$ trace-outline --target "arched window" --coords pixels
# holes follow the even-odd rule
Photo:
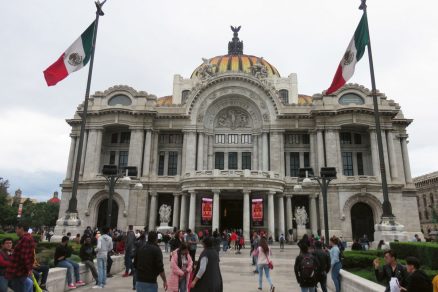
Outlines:
[[[357,105],[363,105],[364,103],[364,102],[363,98],[356,94],[352,93],[347,93],[345,94],[339,98],[339,104],[344,105],[348,105],[352,104]]]
[[[284,89],[282,89],[280,90],[279,91],[280,100],[285,104],[288,104],[289,102],[289,94],[288,90]]]
[[[190,90],[183,90],[181,94],[181,103],[184,104],[186,103],[188,96],[190,92]]]
[[[116,95],[110,98],[108,102],[109,107],[110,106],[114,106],[118,105],[127,106],[131,105],[132,103],[131,99],[125,95],[119,94],[121,95]]]

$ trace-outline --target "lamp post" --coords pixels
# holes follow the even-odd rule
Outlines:
[[[336,178],[336,168],[332,167],[322,167],[320,171],[320,176],[313,176],[313,168],[299,168],[299,177],[303,179],[302,185],[306,186],[310,185],[313,180],[317,181],[320,187],[323,199],[324,219],[324,230],[325,242],[327,246],[329,243],[329,237],[328,214],[328,210],[327,195],[329,183]]]
[[[106,225],[109,229],[111,227],[112,215],[112,204],[114,193],[115,186],[120,178],[124,183],[130,184],[131,180],[130,176],[137,177],[137,167],[126,167],[120,171],[117,165],[104,165],[102,170],[102,174],[101,176],[105,178],[108,184],[109,188],[109,196],[108,201],[107,216]],[[139,182],[134,185],[134,189],[142,189],[143,185]]]

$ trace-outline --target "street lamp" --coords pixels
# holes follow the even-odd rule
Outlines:
[[[108,209],[107,210],[107,220],[106,225],[108,228],[111,227],[112,204],[114,193],[115,185],[120,178],[124,183],[130,184],[131,180],[130,176],[137,177],[137,167],[133,167],[129,166],[122,169],[119,169],[117,165],[104,165],[102,169],[102,174],[101,176],[105,178],[108,183],[109,187]],[[138,188],[144,186],[139,182],[134,186]]]
[[[321,191],[323,199],[324,216],[324,220],[325,242],[327,246],[329,243],[329,235],[328,216],[327,195],[329,183],[336,178],[336,168],[332,167],[322,167],[320,171],[320,176],[313,176],[313,168],[299,168],[299,177],[303,179],[303,185],[310,185],[312,180],[317,181],[320,186]]]

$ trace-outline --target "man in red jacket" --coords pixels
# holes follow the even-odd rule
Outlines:
[[[6,276],[10,282],[10,287],[16,292],[33,292],[33,281],[28,277],[32,275],[32,271],[35,259],[35,243],[32,237],[28,232],[28,227],[23,225],[20,222],[16,227],[16,233],[20,239],[15,247],[12,255],[10,259],[10,263],[7,269]]]

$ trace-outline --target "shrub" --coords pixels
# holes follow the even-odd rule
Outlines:
[[[345,251],[344,254],[344,260],[342,261],[342,265],[344,269],[355,268],[368,268],[372,267],[373,261],[377,256],[375,254],[364,252],[355,252]]]
[[[426,266],[432,269],[438,269],[438,244],[434,243],[410,242],[391,242],[390,245],[391,249],[395,251],[397,255],[400,259],[404,259],[409,256],[415,256],[420,260],[421,264]]]

